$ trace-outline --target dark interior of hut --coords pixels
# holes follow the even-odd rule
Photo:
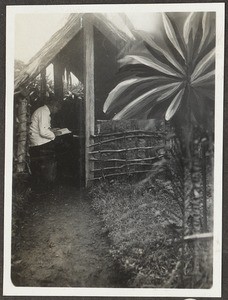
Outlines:
[[[83,98],[74,95],[70,97],[63,101],[61,109],[57,114],[53,116],[52,121],[52,128],[68,128],[72,133],[56,137],[56,153],[58,160],[57,176],[61,183],[74,184],[72,185],[83,186],[84,184],[84,142],[84,107]]]
[[[84,186],[85,174],[85,110],[84,95],[78,96],[73,86],[64,87],[64,94],[66,90],[70,91],[71,95],[64,98],[63,104],[61,110],[53,117],[53,127],[67,128],[73,133],[58,138],[59,144],[59,149],[58,153],[59,161],[59,167],[58,172],[62,182],[70,182],[76,185]],[[117,56],[118,52],[117,48],[97,29],[94,26],[94,82],[95,120],[104,120],[108,118],[103,112],[103,105],[107,97],[109,92],[113,87],[115,83],[115,76],[118,70]],[[70,72],[82,82],[84,81],[84,75],[83,62],[84,58],[83,49],[83,32],[81,30],[58,55],[57,59],[64,65],[64,68]]]

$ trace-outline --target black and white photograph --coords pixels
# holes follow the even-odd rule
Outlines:
[[[221,296],[222,201],[223,131],[224,3],[180,3],[176,4],[70,5],[20,5],[7,7],[6,40],[6,101],[5,112],[6,136],[5,140],[4,281],[3,289],[4,295],[21,296],[68,296],[217,297]]]

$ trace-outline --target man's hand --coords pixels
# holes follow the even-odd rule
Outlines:
[[[60,128],[52,128],[50,129],[55,135],[56,136],[60,136],[62,134],[60,130]]]
[[[59,130],[57,130],[53,132],[55,135],[55,136],[59,136],[63,133]]]
[[[60,130],[60,128],[49,128],[54,134],[55,132]]]

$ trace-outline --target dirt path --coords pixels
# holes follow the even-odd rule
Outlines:
[[[97,217],[91,208],[89,201],[82,192],[70,187],[66,188],[60,187],[54,193],[33,198],[27,207],[26,215],[20,233],[20,238],[16,252],[13,256],[12,263],[12,279],[15,285],[31,286],[35,286],[98,287],[120,287],[123,283],[116,270],[109,252],[109,248],[100,223]]]

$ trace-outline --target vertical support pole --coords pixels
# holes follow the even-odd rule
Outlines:
[[[84,44],[84,74],[85,96],[85,185],[88,186],[89,180],[92,178],[93,174],[91,170],[93,167],[93,163],[89,159],[89,152],[93,149],[88,147],[94,142],[90,135],[94,135],[95,119],[95,106],[94,99],[95,101],[94,90],[94,30],[92,24],[86,20],[84,20],[84,36],[83,40]]]
[[[53,62],[54,70],[54,93],[57,100],[62,100],[63,98],[63,82],[64,66],[59,59],[56,59],[54,63]]]

